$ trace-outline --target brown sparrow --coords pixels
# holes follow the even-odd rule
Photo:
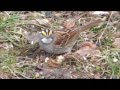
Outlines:
[[[76,42],[79,37],[80,32],[81,32],[94,26],[99,24],[101,21],[102,20],[96,20],[80,27],[78,27],[70,29],[58,31],[56,30],[52,30],[48,29],[42,30],[39,32],[39,41],[38,41],[41,48],[45,51],[49,53],[56,54],[60,54],[72,52],[71,51]]]

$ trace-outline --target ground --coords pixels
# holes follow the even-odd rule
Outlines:
[[[92,79],[90,78],[99,79],[112,79],[116,78],[116,79],[120,78],[120,16],[119,12],[115,11],[104,12],[92,11],[38,11],[40,12],[32,11],[33,12],[27,11],[3,11],[5,12],[0,12],[0,78],[3,79]],[[65,54],[57,55],[49,54],[43,50],[39,50],[40,47],[38,43],[38,33],[41,29],[42,28],[49,28],[54,30],[63,29],[63,28],[68,29],[73,29],[77,27],[80,27],[88,22],[93,21],[98,19],[102,20],[101,21],[97,26],[89,28],[89,29],[84,31],[80,33],[80,36],[72,50],[71,54]],[[80,17],[79,19],[75,20],[76,17]]]

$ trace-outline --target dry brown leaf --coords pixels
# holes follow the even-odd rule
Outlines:
[[[118,31],[119,32],[115,32],[113,35],[114,37],[119,38],[120,38],[120,32]]]
[[[59,64],[54,60],[49,60],[47,64],[48,64],[48,66],[52,67],[57,68],[61,65]]]
[[[63,25],[66,29],[70,29],[75,26],[75,20],[73,19],[70,19],[66,20],[63,24]]]
[[[117,48],[120,48],[120,38],[116,38],[114,42],[113,41],[113,46]]]
[[[49,60],[47,62],[48,66],[56,68],[58,68],[60,65],[57,61],[52,59],[53,58],[49,58]]]
[[[56,68],[60,66],[65,59],[65,57],[61,55],[59,57],[58,55],[56,59],[49,58],[45,58],[47,59],[47,64],[51,67],[56,67]]]
[[[92,42],[84,41],[86,42],[81,43],[81,47],[86,47],[87,46],[93,49],[96,49],[97,48],[96,44],[95,44]]]
[[[98,73],[94,75],[95,80],[96,79],[100,79],[100,75],[101,77],[100,73]]]
[[[77,72],[73,72],[71,73],[73,78],[78,78],[79,77],[79,73]]]
[[[47,19],[36,19],[37,23],[38,21],[40,25],[41,24],[45,25],[49,23],[49,20]]]
[[[12,75],[11,74],[6,72],[0,71],[0,78],[3,79],[10,79]]]
[[[85,42],[81,45],[82,47],[73,54],[76,56],[76,57],[81,59],[81,57],[84,58],[82,57],[87,57],[90,56],[88,57],[93,56],[100,56],[101,54],[100,50],[97,49],[96,47],[97,47],[94,43],[90,42]]]

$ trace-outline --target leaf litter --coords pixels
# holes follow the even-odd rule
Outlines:
[[[111,57],[112,54],[110,52],[112,51],[103,52],[106,50],[107,44],[103,42],[102,48],[98,46],[97,46],[96,42],[99,36],[102,32],[103,28],[97,31],[96,28],[94,31],[96,30],[96,32],[91,31],[90,30],[84,31],[84,36],[82,32],[81,31],[81,36],[73,48],[71,54],[55,55],[51,55],[38,48],[39,48],[39,44],[38,46],[37,41],[38,37],[37,34],[41,28],[35,27],[33,26],[36,25],[41,24],[43,25],[39,27],[46,28],[59,29],[59,27],[64,27],[59,30],[63,29],[73,29],[77,27],[79,25],[83,25],[87,22],[91,21],[98,18],[99,19],[108,18],[109,14],[109,12],[104,12],[106,13],[100,12],[104,14],[104,15],[101,14],[99,15],[94,12],[88,12],[90,11],[85,12],[77,11],[61,11],[57,12],[53,11],[48,13],[47,11],[37,12],[16,12],[18,11],[14,12],[18,14],[20,19],[16,26],[18,28],[20,28],[20,32],[22,33],[24,40],[23,39],[24,46],[20,47],[22,48],[16,48],[14,45],[12,46],[13,52],[10,53],[17,53],[13,51],[19,51],[19,54],[17,54],[16,59],[16,63],[12,65],[13,66],[8,68],[10,68],[10,72],[7,71],[8,74],[4,73],[5,72],[0,73],[0,77],[3,78],[16,78],[23,79],[21,78],[28,79],[44,79],[42,78],[49,79],[66,79],[87,78],[93,78],[97,79],[106,78],[115,78],[116,76],[117,75],[113,73],[113,68],[117,68],[110,61],[106,61]],[[114,36],[114,41],[110,47],[113,46],[118,49],[119,49],[119,37],[119,26],[118,24],[120,15],[116,12],[114,10],[113,16],[109,19],[111,19],[107,28],[112,34],[111,38],[112,40]],[[3,41],[0,44],[0,50],[2,50],[6,49],[6,45]],[[29,24],[30,26],[22,28],[18,25],[22,23],[22,24]],[[119,61],[118,57],[114,57],[113,61],[115,62]],[[5,64],[6,62],[3,58],[0,58],[0,59],[4,60],[0,63],[2,66],[4,62]],[[102,36],[101,42],[104,41],[105,36]],[[11,15],[12,12],[7,12],[8,15]],[[0,12],[4,15],[5,18],[5,16],[4,12]],[[8,58],[8,62],[10,59],[8,56],[6,59]],[[80,18],[79,19],[76,17],[80,16]],[[119,50],[117,53],[118,53],[119,56]],[[116,74],[119,76],[119,73]],[[10,50],[6,51],[9,52]],[[78,20],[78,22],[75,21]],[[31,32],[32,29],[32,34]]]

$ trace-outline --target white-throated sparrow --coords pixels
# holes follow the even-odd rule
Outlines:
[[[58,31],[56,30],[48,30],[50,29],[41,30],[39,33],[39,44],[42,49],[49,53],[57,54],[68,53],[66,52],[71,52],[72,49],[76,42],[79,37],[80,32],[81,32],[94,26],[99,24],[101,21],[102,20],[96,20],[80,27],[78,27],[70,29]]]

